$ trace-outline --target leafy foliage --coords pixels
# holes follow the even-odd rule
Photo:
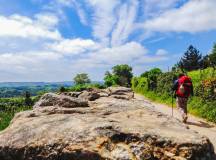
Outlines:
[[[158,76],[162,74],[162,73],[161,69],[157,68],[154,68],[149,71],[147,71],[141,74],[141,77],[143,77],[147,78],[148,88],[149,90],[153,90],[157,88],[157,80]]]
[[[107,87],[117,85],[119,81],[119,77],[115,75],[114,75],[107,71],[105,74],[104,80],[105,82],[105,84]]]
[[[86,84],[91,82],[88,76],[88,74],[84,73],[80,73],[82,74],[77,74],[74,78],[75,85],[76,84]]]
[[[0,130],[2,130],[6,128],[9,124],[12,118],[14,117],[15,113],[26,110],[28,110],[32,109],[32,105],[38,100],[38,97],[36,97],[32,98],[32,102],[31,106],[28,106],[27,107],[25,98],[20,97],[18,98],[0,98]]]
[[[212,53],[209,55],[210,64],[213,68],[214,67],[216,66],[216,42],[213,47]]]
[[[190,113],[192,113],[198,116],[205,118],[210,121],[215,122],[216,122],[216,106],[215,108],[216,102],[216,76],[214,72],[213,68],[207,68],[207,69],[200,71],[199,70],[188,72],[188,74],[192,79],[194,86],[195,91],[195,95],[194,97],[190,99],[189,104],[188,103]],[[171,89],[173,82],[176,78],[177,76],[177,72],[167,72],[161,74],[157,76],[157,86],[155,90],[149,90],[148,82],[148,78],[146,77],[134,77],[132,81],[132,88],[135,92],[140,93],[153,100],[171,105],[172,101],[171,94]]]
[[[66,88],[62,86],[59,88],[59,92],[61,92],[59,93],[66,92]]]
[[[216,99],[216,78],[208,78],[210,79],[206,79],[201,82],[197,88],[196,93],[196,95],[202,97],[203,101],[215,101]]]
[[[130,66],[126,64],[121,64],[123,65],[117,65],[112,68],[112,73],[111,73],[107,71],[105,74],[104,81],[105,81],[105,85],[108,86],[117,85],[129,87],[131,86],[131,81],[133,76],[132,71],[132,67],[130,67]]]
[[[100,89],[104,89],[106,87],[102,84],[96,83],[92,84],[78,84],[66,89],[66,91],[73,91],[77,92],[92,88]]]
[[[33,105],[33,101],[32,101],[30,92],[26,91],[25,94],[25,103],[23,103],[27,106],[32,106]]]
[[[177,73],[173,72],[165,72],[167,73],[160,74],[157,79],[158,79],[157,84],[157,90],[156,90],[157,92],[162,94],[165,93],[169,94],[170,95],[172,94],[172,90],[171,90],[173,83],[177,76]]]
[[[161,69],[158,68],[154,68],[149,71],[147,71],[141,74],[141,77],[147,77],[145,78],[154,77],[160,75],[162,73]]]

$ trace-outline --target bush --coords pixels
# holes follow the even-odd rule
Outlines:
[[[154,68],[149,71],[145,71],[147,72],[142,73],[140,77],[144,77],[147,78],[148,88],[150,90],[155,90],[157,87],[157,82],[158,76],[162,74],[162,71],[158,68]]]
[[[0,130],[2,130],[6,128],[9,124],[12,118],[14,117],[15,113],[26,110],[28,110],[32,109],[32,106],[26,106],[25,103],[25,99],[23,98],[1,98],[0,101]],[[36,100],[36,97],[34,97],[32,98],[33,104]]]
[[[107,71],[105,74],[104,80],[105,82],[104,81],[105,86],[109,87],[112,86],[117,85],[119,81],[119,77],[115,75],[114,75]]]
[[[188,73],[188,74],[192,79],[194,87],[194,91],[195,95],[194,97],[190,98],[188,105],[189,112],[200,117],[205,118],[210,121],[215,122],[216,122],[216,76],[215,76],[212,68],[207,68],[207,69],[200,71],[193,71]],[[168,73],[163,73],[157,76],[157,85],[156,90],[153,90],[149,89],[148,83],[148,79],[145,77],[134,77],[132,80],[132,89],[136,92],[142,94],[148,98],[152,99],[152,100],[156,101],[170,105],[172,104],[171,87],[172,89],[173,82],[176,78],[178,73],[174,72],[166,72]]]
[[[169,94],[173,91],[172,90],[173,83],[176,78],[177,77],[175,72],[166,72],[168,73],[164,73],[158,76],[157,85],[157,92],[163,94]]]
[[[68,91],[72,91],[79,92],[87,89],[94,88],[99,89],[103,89],[106,87],[102,84],[97,83],[93,84],[81,84],[75,85],[65,90]]]
[[[88,74],[84,73],[80,73],[82,74],[78,74],[74,77],[73,81],[74,79],[75,84],[78,84],[76,85],[81,84],[79,85],[90,83],[91,81],[88,76]]]
[[[203,100],[206,101],[215,101],[216,99],[216,78],[208,78],[210,79],[203,80],[199,86],[197,87],[196,94],[197,96],[202,97]]]
[[[122,65],[117,65],[112,68],[112,73],[108,72],[108,70],[105,74],[105,77],[104,78],[105,84],[107,87],[117,85],[128,87],[131,87],[131,82],[133,75],[132,71],[132,67],[131,67],[126,64],[120,64]]]

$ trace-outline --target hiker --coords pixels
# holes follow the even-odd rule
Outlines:
[[[175,91],[174,97],[175,95],[177,107],[181,114],[183,123],[186,123],[188,118],[187,113],[187,105],[188,99],[190,95],[193,96],[193,85],[190,77],[186,76],[184,73],[179,74],[178,78],[174,83],[172,90]]]

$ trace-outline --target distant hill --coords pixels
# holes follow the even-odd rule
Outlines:
[[[0,87],[20,87],[35,86],[43,86],[47,85],[62,86],[70,86],[74,85],[74,83],[70,81],[66,81],[62,82],[0,82]]]
[[[34,96],[40,93],[47,92],[53,92],[57,91],[61,86],[67,87],[72,86],[75,84],[72,82],[67,81],[65,82],[0,82],[0,98],[7,98],[12,97],[23,96],[26,91],[28,91],[30,92],[32,96]]]
[[[45,92],[54,92],[58,90],[59,90],[59,88],[63,86],[66,87],[70,87],[74,85],[74,82],[70,81],[65,81],[63,82],[0,82],[0,98],[6,98],[15,97],[24,96],[24,95],[26,91],[30,92],[31,96],[33,96],[44,93]],[[103,82],[99,82],[95,81],[91,83],[98,83],[103,84]]]

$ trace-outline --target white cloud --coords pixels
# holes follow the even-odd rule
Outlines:
[[[84,25],[88,25],[88,21],[86,15],[86,14],[83,9],[79,6],[77,6],[77,13],[80,19],[80,22]]]
[[[183,2],[186,0],[143,0],[143,13],[146,18],[150,17],[154,17],[166,11],[167,10],[168,10],[175,7],[176,6],[178,2]]]
[[[42,16],[40,16],[38,17],[39,21],[30,19],[30,18],[23,16],[17,15],[13,15],[8,17],[0,16],[0,37],[15,37],[30,38],[28,39],[35,38],[39,38],[56,39],[60,39],[61,37],[60,33],[55,29],[51,29],[50,30],[51,20],[54,24],[53,19],[47,17],[43,17],[43,19],[49,19],[49,22],[47,23],[42,23]]]
[[[114,65],[117,64],[121,64],[125,63],[129,64],[132,63],[143,56],[147,54],[147,49],[140,44],[135,42],[130,42],[123,45],[114,47],[110,47],[102,48],[95,52],[89,52],[89,53],[86,57],[81,59],[76,62],[76,65],[85,64],[85,65],[89,64],[90,67],[95,67],[99,65],[109,66],[110,68]]]
[[[75,71],[79,71],[78,67],[77,69],[73,68],[73,62],[68,63],[59,53],[42,51],[31,51],[33,52],[11,53],[1,53],[0,56],[0,81],[60,81],[71,80],[73,75],[75,75]]]
[[[137,59],[138,59],[144,55],[147,54],[147,49],[140,44],[135,42],[130,42],[123,45],[115,47],[109,48],[105,48],[101,50],[94,54],[92,54],[92,58],[97,61],[103,62],[111,64],[124,63],[130,63]]]
[[[115,9],[120,3],[119,2],[121,1],[111,0],[102,0],[104,1],[98,0],[87,0],[88,4],[92,7],[93,7],[94,12],[93,15],[93,27],[92,25],[93,30],[93,34],[95,37],[95,38],[99,40],[103,43],[107,45],[107,43],[108,45],[110,40],[109,35],[111,33],[114,26],[117,20],[114,13]]]
[[[35,15],[35,16],[37,20],[36,23],[40,26],[44,26],[44,28],[48,28],[52,29],[57,26],[57,25],[59,22],[59,21],[58,17],[53,14],[49,13],[42,13]]]
[[[139,59],[136,61],[137,65],[144,64],[150,64],[155,63],[155,66],[157,66],[157,63],[169,60],[170,59],[166,56],[160,56],[156,55],[154,56],[144,56]]]
[[[58,12],[63,12],[63,8],[65,7],[69,7],[76,10],[78,17],[79,15],[80,22],[84,25],[88,25],[88,23],[87,16],[85,10],[81,7],[83,7],[79,1],[73,0],[55,0],[56,4],[57,5],[53,8],[58,8],[56,9],[60,11]],[[50,3],[52,4],[51,6],[54,4]]]
[[[101,46],[92,40],[88,39],[87,40],[81,39],[64,39],[64,40],[50,44],[47,45],[48,49],[50,49],[63,54],[74,55],[80,54],[89,51],[93,51],[97,49]]]
[[[113,45],[111,46],[120,45],[127,41],[128,37],[132,32],[134,28],[134,23],[137,15],[138,5],[139,4],[138,1],[134,0],[134,1],[130,3],[126,3],[121,6],[117,15],[118,17],[118,21],[114,29],[113,30],[111,43]]]
[[[66,6],[68,6],[72,5],[73,0],[56,0],[57,2]]]
[[[214,0],[191,0],[182,6],[182,7],[170,10],[160,15],[159,17],[148,20],[143,24],[144,29],[153,31],[168,32],[188,32],[192,33],[204,31],[208,31],[214,29],[216,29],[216,9],[215,11],[216,1]]]
[[[49,64],[62,58],[60,54],[49,52],[27,52],[25,53],[1,53],[0,56],[0,70],[6,72],[8,72],[13,74],[15,73],[28,74],[32,75],[33,74],[37,74],[37,72],[32,73],[30,72],[41,70],[45,71],[47,68],[48,64]]]
[[[38,62],[38,61],[42,62],[46,62],[48,60],[56,60],[62,57],[58,54],[53,52],[27,52],[25,53],[4,53],[0,54],[0,62],[1,68],[5,65],[7,67],[6,65],[16,66],[17,65],[21,65],[27,63],[32,64],[32,65]]]
[[[156,53],[157,56],[164,56],[168,54],[168,51],[167,51],[163,49],[158,49]]]

